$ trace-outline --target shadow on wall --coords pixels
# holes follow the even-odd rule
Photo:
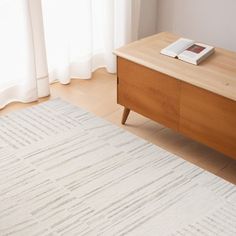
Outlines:
[[[157,4],[158,0],[139,0],[141,1],[140,6],[140,21],[139,32],[138,37],[141,38],[147,37],[147,36],[155,34],[157,31]]]

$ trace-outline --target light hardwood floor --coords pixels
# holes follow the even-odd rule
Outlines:
[[[236,162],[228,157],[205,146],[187,138],[173,131],[134,112],[131,112],[125,125],[121,125],[121,120],[123,109],[121,106],[116,104],[116,75],[108,74],[104,69],[100,69],[93,73],[92,80],[74,80],[68,85],[62,85],[58,83],[51,85],[51,96],[47,98],[41,99],[37,102],[28,104],[16,103],[12,103],[2,110],[0,110],[0,115],[8,114],[8,112],[28,107],[53,98],[60,97],[65,100],[88,110],[97,115],[157,145],[205,169],[235,184],[236,184]]]

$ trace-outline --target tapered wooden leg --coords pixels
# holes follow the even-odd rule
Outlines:
[[[126,108],[124,108],[122,119],[122,122],[120,122],[124,125],[127,119],[130,112],[130,109]]]

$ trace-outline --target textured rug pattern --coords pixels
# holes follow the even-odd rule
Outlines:
[[[236,235],[236,186],[204,170],[101,119],[81,109],[63,101],[56,99],[31,108],[15,112],[0,118],[0,236],[14,235],[31,236],[74,235],[78,236],[89,235],[146,235],[173,235],[221,235]]]

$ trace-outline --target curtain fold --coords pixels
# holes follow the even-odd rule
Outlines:
[[[36,100],[40,97],[49,95],[49,84],[47,74],[46,52],[44,44],[43,25],[41,7],[41,1],[37,0],[30,1],[26,0],[4,0],[0,2],[0,30],[1,34],[0,43],[0,93],[0,108],[4,107],[7,104],[16,101],[25,102],[31,102]]]
[[[49,83],[57,81],[63,84],[69,84],[71,78],[86,79],[90,78],[93,71],[104,66],[110,73],[116,73],[116,58],[112,53],[114,49],[134,40],[137,39],[139,22],[140,0],[0,0],[0,31],[2,36],[0,39],[0,108],[13,101],[30,102],[50,94]]]
[[[35,62],[35,66],[37,82],[37,87],[38,97],[44,97],[49,95],[50,93],[49,88],[49,84],[48,71],[46,53],[44,33],[43,20],[41,1],[39,0],[30,0],[29,3],[29,7],[30,19],[32,30],[32,38],[34,47],[33,49]]]

